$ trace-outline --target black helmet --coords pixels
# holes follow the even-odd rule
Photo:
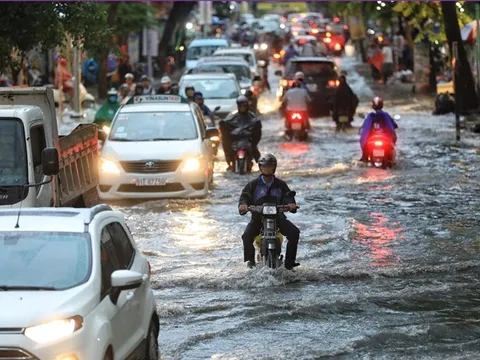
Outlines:
[[[236,101],[237,105],[246,104],[248,104],[248,98],[242,95],[238,97]]]
[[[246,99],[251,99],[253,97],[253,93],[252,90],[247,90],[244,95],[246,95],[244,96],[248,98]]]
[[[274,167],[273,172],[272,174],[264,174],[267,175],[273,175],[275,172],[277,165],[277,161],[276,157],[272,154],[267,154],[259,158],[259,161],[258,162],[260,171],[261,171],[263,175],[264,173],[262,169],[265,166],[272,166]]]

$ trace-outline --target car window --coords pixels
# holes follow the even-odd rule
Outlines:
[[[101,271],[102,275],[101,294],[102,298],[109,293],[111,286],[111,275],[114,271],[122,269],[120,263],[114,243],[111,235],[107,227],[102,228],[101,237],[100,251],[101,257]]]
[[[239,97],[239,92],[236,80],[229,78],[231,79],[191,79],[185,80],[185,84],[189,84],[193,86],[196,91],[202,92],[205,99],[233,99]],[[185,97],[185,87],[182,83],[180,86],[181,90],[181,95]]]
[[[197,60],[202,57],[207,57],[212,55],[217,49],[227,47],[223,45],[214,45],[212,46],[199,46],[189,47],[187,51],[187,60]]]
[[[196,103],[194,106],[194,108],[195,114],[198,120],[198,123],[202,137],[202,139],[206,137],[206,128],[205,119],[203,113],[200,108]]]
[[[120,269],[128,269],[131,267],[134,257],[135,252],[130,240],[128,236],[120,223],[115,222],[107,225],[108,231],[109,231],[115,247],[120,267]]]
[[[27,157],[26,148],[25,136],[23,124],[19,119],[2,119],[0,126],[0,185],[22,185],[28,183]]]
[[[288,76],[293,76],[297,72],[303,72],[307,76],[319,76],[317,77],[331,76],[336,74],[333,63],[329,62],[296,62],[292,61],[288,64],[286,72]]]
[[[0,285],[9,286],[32,287],[52,287],[56,290],[63,290],[74,287],[86,282],[90,278],[92,262],[90,236],[84,233],[29,231],[15,232],[0,232]]]
[[[124,112],[118,114],[114,121],[112,130],[111,130],[109,139],[115,141],[144,141],[167,140],[192,140],[198,138],[197,129],[191,111],[184,111],[180,112],[136,112],[132,113]]]

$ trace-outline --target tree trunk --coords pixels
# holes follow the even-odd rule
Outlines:
[[[105,48],[101,52],[99,58],[99,70],[98,91],[98,95],[100,99],[107,99],[108,85],[107,79],[108,67],[108,56],[113,43],[113,37],[111,37],[107,43]],[[108,12],[107,21],[108,26],[113,27],[116,21],[118,7],[119,3],[117,2],[112,2],[109,6]]]
[[[406,39],[411,50],[412,56],[413,67],[412,72],[415,68],[415,60],[414,62],[415,54],[415,45],[412,34],[412,29],[407,20],[405,23],[404,31],[405,29],[405,39]]]
[[[431,93],[436,94],[437,90],[437,82],[436,78],[437,76],[436,71],[435,56],[433,48],[432,49],[433,45],[429,40],[428,46],[429,44],[429,60],[430,64],[429,85],[429,90]]]
[[[158,49],[158,59],[160,71],[162,72],[164,71],[168,54],[168,48],[176,27],[178,23],[179,24],[183,25],[185,19],[189,13],[193,8],[197,2],[181,2],[175,1],[168,18],[161,41],[159,42]]]
[[[458,61],[459,63],[455,77],[456,87],[455,99],[461,113],[476,109],[477,103],[476,91],[473,76],[464,46],[462,40],[457,15],[456,2],[451,2],[441,1],[441,5],[443,14],[445,30],[450,51],[451,56],[452,54],[452,46],[453,42],[457,42],[458,46]]]

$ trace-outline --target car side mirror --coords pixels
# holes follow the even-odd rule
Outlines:
[[[292,190],[292,191],[287,192],[285,195],[286,196],[291,197],[289,196],[294,197],[296,196],[296,192]]]
[[[283,74],[281,70],[278,70],[274,72],[275,76],[281,76],[279,77],[283,76]]]
[[[218,109],[219,111],[221,107],[219,106],[218,106],[214,108],[214,112],[218,111]]]
[[[254,75],[253,82],[257,81],[261,81],[261,77],[257,75],[255,77]]]
[[[206,138],[218,137],[219,136],[219,132],[217,128],[215,127],[210,127],[206,129]]]
[[[138,288],[142,285],[143,281],[143,275],[139,272],[128,270],[116,270],[111,275],[111,285],[110,298],[112,303],[116,305],[121,292],[125,290],[129,290]]]
[[[42,152],[42,164],[43,174],[49,176],[58,175],[59,171],[59,154],[57,149],[55,148],[45,148]]]

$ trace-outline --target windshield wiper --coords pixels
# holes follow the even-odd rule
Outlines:
[[[185,140],[189,140],[185,138],[151,138],[153,139],[140,140],[143,141],[168,141]]]
[[[53,291],[57,290],[57,288],[50,286],[14,286],[4,285],[0,285],[0,291],[19,290],[29,290],[33,291],[48,290]]]
[[[113,138],[109,140],[114,141],[125,142],[136,141],[134,140],[124,138]]]

